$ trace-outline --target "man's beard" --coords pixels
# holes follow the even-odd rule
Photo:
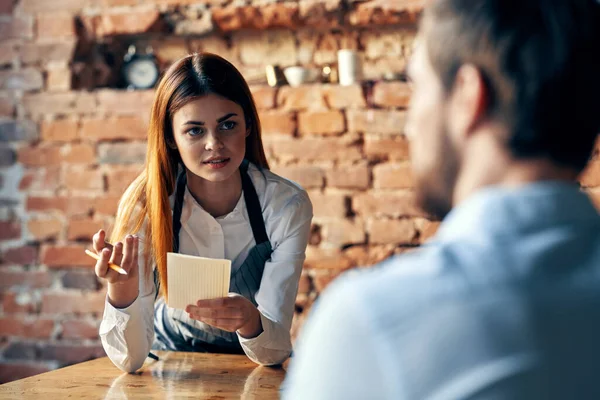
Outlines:
[[[416,180],[415,187],[417,205],[434,220],[442,220],[452,210],[454,189],[456,184],[459,168],[459,156],[457,151],[451,142],[447,129],[444,129],[440,138],[441,142],[437,149],[439,152],[436,157],[437,163],[428,171],[427,175],[423,176]]]

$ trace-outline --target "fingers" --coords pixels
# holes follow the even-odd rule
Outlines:
[[[99,256],[100,254],[100,258],[96,263],[95,268],[95,272],[98,277],[102,278],[106,278],[109,270],[108,263],[111,255],[111,251],[108,249],[104,249],[100,251]]]
[[[105,246],[105,234],[104,230],[99,230],[93,237],[93,247],[97,254],[101,254],[100,253]]]
[[[111,263],[121,266],[123,255],[123,243],[121,242],[117,242],[114,246],[110,260]]]
[[[123,250],[123,255],[120,266],[127,272],[129,272],[133,266],[133,262],[135,253],[135,241],[133,235],[127,235],[124,241]]]

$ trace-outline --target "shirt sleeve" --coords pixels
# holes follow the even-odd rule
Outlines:
[[[103,347],[107,355],[116,366],[126,372],[134,372],[142,366],[151,348],[154,338],[154,324],[153,319],[156,288],[152,273],[146,273],[145,263],[142,256],[143,250],[140,242],[139,272],[140,283],[138,296],[132,304],[125,308],[121,309],[116,308],[110,304],[107,297],[105,304],[105,308],[99,332]]]
[[[361,308],[360,301],[356,299],[356,293],[351,290],[339,290],[339,284],[336,289],[328,288],[314,307],[312,312],[298,339],[298,345],[282,388],[282,400],[305,399],[358,399],[401,398],[389,392],[390,386],[386,376],[386,366],[377,343],[376,329],[368,319],[368,314]]]
[[[270,259],[266,262],[259,290],[256,295],[256,299],[261,317],[263,332],[255,338],[246,339],[238,335],[243,350],[252,361],[262,365],[278,365],[288,358],[292,350],[290,331],[298,288],[298,284],[305,257],[305,253],[309,238],[311,222],[313,214],[312,205],[306,192],[300,192],[293,197],[284,209],[279,232],[275,232],[275,236],[282,238],[276,244]]]

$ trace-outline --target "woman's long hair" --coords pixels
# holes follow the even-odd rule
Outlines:
[[[112,242],[121,241],[128,234],[134,234],[144,228],[144,256],[147,273],[151,273],[151,259],[155,262],[160,281],[161,294],[167,297],[167,276],[166,253],[173,250],[173,226],[169,198],[175,190],[178,167],[182,163],[179,151],[168,144],[175,144],[172,126],[172,118],[174,113],[189,102],[208,94],[215,94],[234,102],[243,109],[249,134],[246,140],[245,159],[263,169],[269,169],[262,143],[259,118],[253,98],[246,82],[238,70],[230,63],[217,55],[206,53],[196,53],[187,56],[176,62],[166,71],[157,87],[153,104],[148,133],[147,155],[144,170],[131,184],[121,198],[111,238]]]

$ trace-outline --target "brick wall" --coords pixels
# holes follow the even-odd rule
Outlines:
[[[145,154],[145,130],[153,91],[128,92],[111,88],[114,69],[98,49],[143,39],[152,43],[162,67],[192,50],[213,51],[231,60],[252,82],[263,74],[265,64],[321,66],[334,62],[338,48],[357,48],[363,53],[366,83],[348,87],[319,84],[274,89],[260,84],[251,85],[262,119],[266,150],[274,171],[302,184],[311,194],[316,214],[299,294],[293,330],[295,335],[316,295],[343,270],[372,264],[393,254],[415,247],[435,232],[437,225],[425,219],[413,204],[407,142],[401,133],[409,94],[404,82],[382,82],[384,73],[403,71],[414,34],[419,1],[296,1],[229,4],[227,0],[211,0],[199,6],[187,0],[60,0],[0,1],[0,383],[103,355],[97,333],[106,290],[94,276],[89,259],[83,253],[96,229],[109,227],[122,191],[140,170]],[[600,162],[598,155],[582,181],[600,203]]]

